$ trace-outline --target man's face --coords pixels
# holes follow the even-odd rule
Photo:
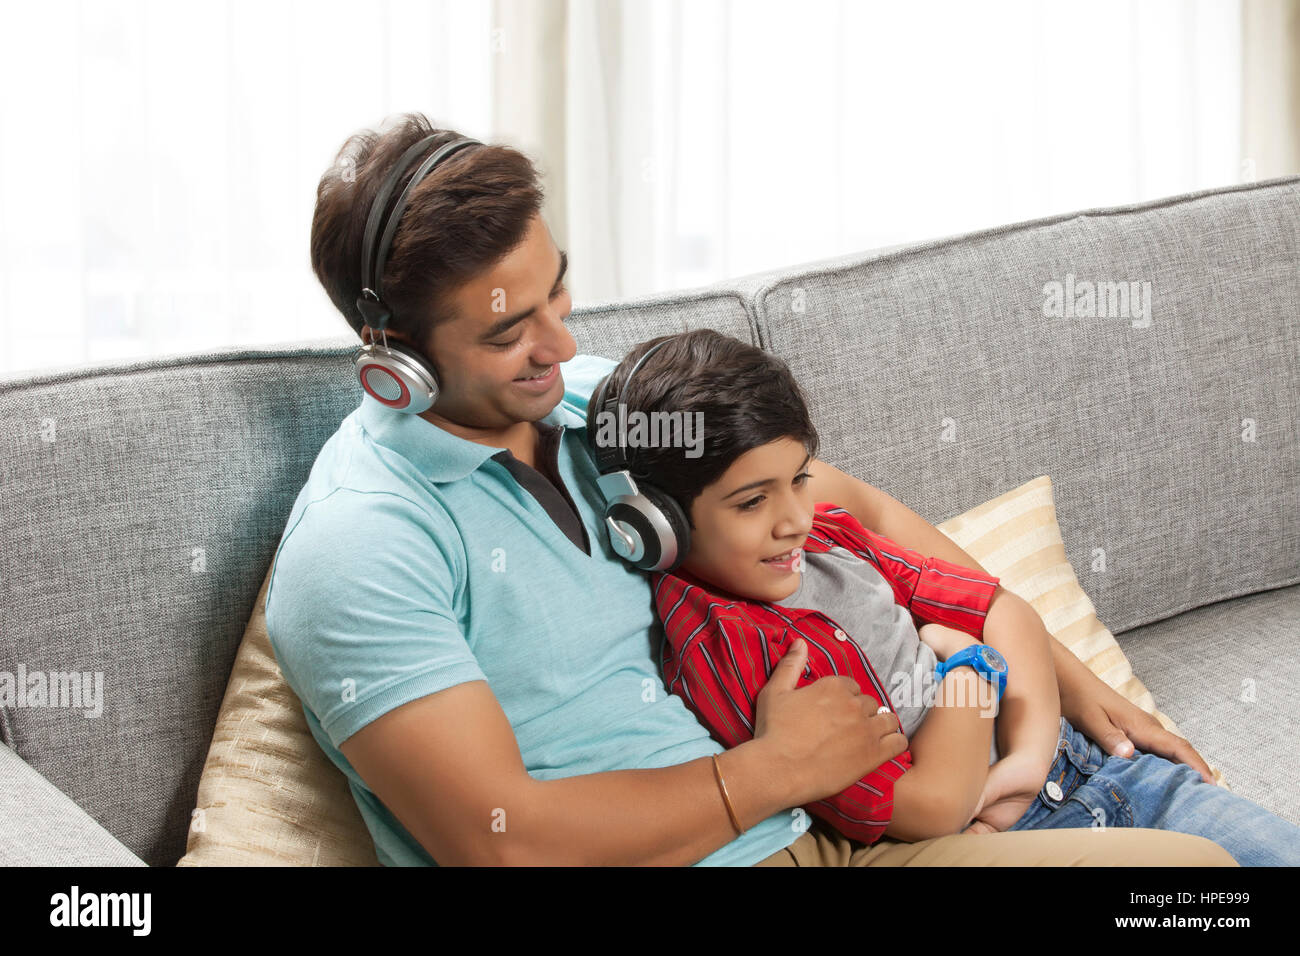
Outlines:
[[[797,591],[803,551],[778,563],[764,560],[802,547],[812,527],[814,504],[805,468],[810,458],[802,444],[788,437],[750,450],[735,460],[722,477],[704,489],[691,505],[692,546],[682,566],[691,573],[741,598],[772,603],[785,599]]]
[[[470,439],[474,430],[498,431],[523,422],[538,421],[554,409],[564,394],[564,384],[558,365],[575,357],[576,343],[564,324],[572,308],[571,297],[562,280],[567,261],[554,242],[542,216],[534,216],[523,242],[495,265],[457,291],[451,302],[458,318],[435,327],[425,350],[436,365],[442,385],[437,403],[420,417]],[[521,380],[545,372],[548,377],[532,383]]]

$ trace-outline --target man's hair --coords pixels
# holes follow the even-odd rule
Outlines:
[[[633,447],[626,449],[631,475],[668,493],[680,504],[689,520],[693,502],[703,489],[717,481],[738,457],[753,449],[786,437],[799,442],[814,459],[820,443],[803,393],[784,361],[768,352],[709,328],[650,339],[634,347],[609,374],[603,395],[597,387],[588,406],[587,427],[591,442],[598,440],[600,408],[595,400],[613,397],[627,406],[627,412],[662,413],[681,412],[684,420],[702,412],[703,439],[700,457],[689,458],[684,447]],[[649,349],[665,339],[671,339],[638,370],[626,393],[623,387],[633,366]]]
[[[414,189],[392,243],[381,282],[383,300],[394,313],[387,328],[407,334],[422,345],[435,326],[456,317],[448,299],[457,289],[495,264],[523,241],[530,220],[540,211],[543,193],[536,170],[528,156],[506,146],[488,144],[465,146],[443,160]],[[311,261],[313,270],[333,303],[359,335],[366,322],[355,305],[361,289],[361,257],[365,228],[373,198],[401,155],[416,142],[434,133],[440,134],[399,179],[389,202],[391,206],[421,162],[440,147],[462,136],[457,131],[437,129],[421,113],[405,113],[383,130],[363,129],[348,138],[319,182],[311,232]]]

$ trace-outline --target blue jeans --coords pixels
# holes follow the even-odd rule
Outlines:
[[[1300,829],[1247,799],[1203,780],[1197,770],[1136,749],[1132,758],[1112,756],[1062,717],[1056,758],[1036,799],[1010,830],[1069,828],[1100,826],[1154,828],[1204,836],[1221,846],[1242,866],[1300,865]]]

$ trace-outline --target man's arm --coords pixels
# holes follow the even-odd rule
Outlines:
[[[376,719],[342,743],[340,750],[369,787],[440,865],[542,864],[553,865],[690,865],[736,838],[709,759],[704,758],[660,769],[615,771],[539,782],[526,772],[514,733],[497,699],[484,681],[468,681],[402,705]],[[740,826],[747,828],[788,806],[788,779],[773,772],[759,740],[717,755]]]
[[[513,730],[486,681],[466,681],[387,711],[342,742],[340,750],[369,787],[439,864],[594,865],[687,865],[696,863],[736,837],[708,757],[658,769],[623,770],[538,781],[526,772]],[[799,642],[777,662],[757,702],[755,738],[716,756],[740,827],[746,830],[779,811],[806,803],[851,781],[902,752],[907,745],[894,714],[876,714],[873,704],[848,677],[832,677],[795,689],[807,659],[807,648]]]
[[[1132,756],[1135,743],[1140,749],[1195,768],[1206,782],[1214,782],[1209,767],[1187,740],[1166,730],[1155,717],[1137,707],[1108,686],[1048,632],[1048,636],[1058,685],[1061,711],[1071,724],[1102,745],[1110,755]],[[833,501],[850,511],[865,526],[914,550],[983,571],[983,567],[939,530],[890,495],[819,460],[809,466],[814,501]],[[1009,604],[1018,602],[1037,616],[1031,604],[1008,592]]]

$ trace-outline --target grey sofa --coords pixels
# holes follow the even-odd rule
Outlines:
[[[810,394],[826,460],[888,491],[935,524],[1044,473],[1052,477],[1066,550],[1080,581],[1160,705],[1239,793],[1300,824],[1300,777],[1294,759],[1300,714],[1300,177],[1060,216],[730,280],[706,288],[575,309],[570,322],[580,350],[615,357],[645,337],[687,327],[713,327],[783,356]],[[0,706],[0,862],[172,865],[182,856],[200,774],[236,650],[290,509],[321,445],[360,400],[348,363],[355,338],[319,341],[0,378],[0,674],[102,673],[101,707]],[[1150,283],[1149,314],[1124,316],[1115,285],[1102,298],[1103,317],[1051,314],[1051,282]]]

